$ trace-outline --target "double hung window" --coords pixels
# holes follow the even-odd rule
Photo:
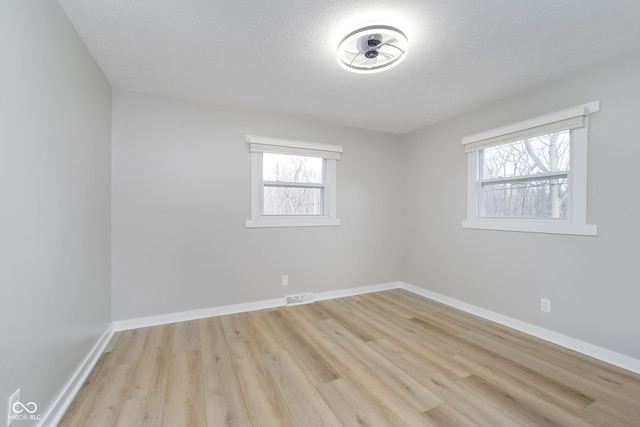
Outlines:
[[[251,154],[251,219],[246,222],[247,227],[321,226],[336,225],[340,223],[336,216],[336,161],[340,159],[342,148],[334,145],[282,140],[264,137],[248,136],[248,140]]]
[[[463,144],[468,155],[468,207],[467,220],[462,223],[464,228],[473,228],[569,234],[596,235],[596,226],[586,224],[587,158],[588,115],[599,110],[598,101],[463,138]]]
[[[479,150],[479,186],[480,218],[543,218],[566,219],[568,204],[568,182],[570,162],[570,130],[565,130]]]
[[[277,154],[264,152],[262,156],[262,177],[263,183],[262,202],[262,215],[324,215],[326,186],[326,160],[322,158],[288,154]]]

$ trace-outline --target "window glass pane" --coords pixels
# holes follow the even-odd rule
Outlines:
[[[265,186],[263,197],[263,215],[323,215],[323,188],[280,187],[273,187]]]
[[[535,179],[513,182],[486,183],[482,185],[481,191],[482,195],[482,217],[539,218],[548,218],[567,219],[567,178],[566,178],[542,179]]]
[[[324,159],[321,158],[281,154],[263,153],[263,181],[293,182],[298,183],[315,183],[319,184],[323,183],[323,169]]]
[[[570,158],[570,130],[555,133],[482,150],[481,155],[481,165],[482,179],[506,178],[569,170]]]

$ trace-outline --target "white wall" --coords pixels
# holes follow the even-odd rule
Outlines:
[[[7,398],[16,388],[22,388],[22,402],[34,401],[42,414],[100,335],[105,331],[110,320],[110,138],[111,88],[57,3],[49,0],[0,2],[0,162],[0,302],[0,421],[5,423]],[[14,425],[29,425],[26,421]]]
[[[640,358],[640,245],[640,192],[637,187],[640,182],[640,53],[632,55],[497,102],[483,108],[407,135],[405,139],[404,165],[405,192],[404,281],[515,318],[636,358]],[[598,225],[599,237],[590,237],[461,229],[461,221],[466,217],[466,156],[460,144],[463,136],[599,99],[602,109],[590,119],[588,215],[590,222]],[[544,314],[539,310],[540,297],[552,299],[552,314]]]
[[[185,103],[170,99],[114,90],[113,106],[113,318],[119,320],[268,299],[305,291],[321,292],[395,281],[401,277],[401,152],[397,136],[322,124],[289,117]],[[337,227],[319,227],[246,229],[244,225],[250,214],[250,156],[245,139],[248,134],[343,145],[344,153],[337,166],[337,210],[343,225]],[[289,287],[280,286],[281,277],[289,274]]]

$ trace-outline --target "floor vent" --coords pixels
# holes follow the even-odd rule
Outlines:
[[[285,298],[285,302],[286,306],[291,306],[303,304],[314,303],[314,298],[313,293],[309,292],[308,293],[304,293],[292,295],[287,295]]]

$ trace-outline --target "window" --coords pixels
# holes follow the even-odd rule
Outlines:
[[[570,130],[557,132],[480,150],[479,161],[480,218],[544,218],[567,219],[567,212],[568,180],[570,152]]]
[[[463,228],[470,228],[566,234],[597,235],[597,227],[586,223],[588,114],[599,111],[599,101],[466,137],[462,141],[468,156],[468,207],[467,220],[463,222]]]
[[[326,160],[321,158],[295,155],[262,153],[262,165],[263,195],[262,215],[324,215],[325,174]]]
[[[327,226],[339,225],[340,221],[336,217],[336,161],[340,159],[342,148],[338,146],[295,141],[289,141],[263,137],[248,136],[251,158],[251,219],[245,222],[247,227]]]

